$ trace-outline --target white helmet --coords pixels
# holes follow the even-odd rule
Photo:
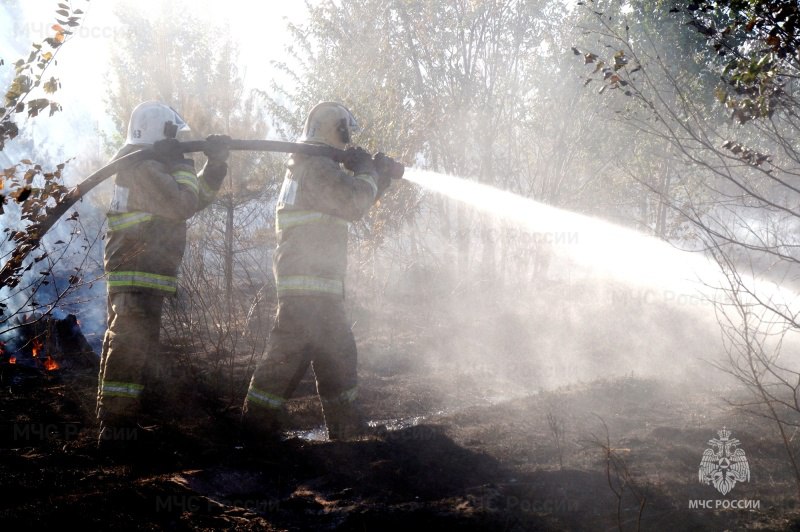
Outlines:
[[[190,129],[184,120],[173,108],[160,102],[154,101],[148,101],[140,104],[132,111],[129,123],[126,144],[137,145],[149,145],[166,138],[175,138],[179,131],[189,131]]]
[[[334,102],[320,102],[308,114],[301,139],[302,142],[319,143],[342,149],[351,142],[351,135],[359,130],[358,124],[350,111],[341,104]]]

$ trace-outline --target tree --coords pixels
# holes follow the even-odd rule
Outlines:
[[[15,247],[3,250],[3,266],[0,272],[0,334],[18,327],[27,319],[14,319],[30,313],[39,317],[47,315],[78,287],[95,279],[86,277],[96,272],[96,264],[90,267],[86,251],[99,237],[82,230],[78,212],[74,212],[69,219],[75,226],[65,237],[45,242],[45,234],[40,234],[39,225],[67,191],[62,179],[66,163],[59,163],[52,169],[35,162],[35,147],[29,144],[30,155],[0,172],[0,189],[9,192],[0,194],[0,216],[4,217],[4,240]],[[46,110],[51,116],[62,108],[51,96],[59,90],[60,82],[51,72],[58,53],[81,23],[83,11],[66,2],[58,4],[52,36],[32,45],[30,54],[14,63],[14,75],[5,93],[4,104],[0,111],[0,152],[8,152],[12,142],[19,144],[25,132],[18,125],[20,115],[32,121]],[[66,257],[76,258],[78,266],[65,271]],[[83,242],[83,248],[76,252],[75,242]],[[37,255],[26,261],[35,250]]]
[[[581,45],[573,50],[595,69],[587,79],[600,85],[600,91],[618,96],[609,103],[625,118],[621,122],[638,134],[644,134],[674,156],[680,172],[692,175],[691,186],[682,185],[682,198],[653,189],[677,213],[691,224],[698,241],[720,268],[721,277],[708,280],[727,345],[727,359],[715,363],[719,369],[735,377],[753,393],[753,400],[739,406],[772,419],[781,435],[800,490],[800,467],[786,427],[798,427],[800,368],[792,361],[789,341],[798,328],[798,312],[782,285],[791,286],[791,269],[797,263],[798,189],[795,185],[799,160],[795,148],[798,136],[796,79],[798,75],[797,37],[798,7],[784,2],[676,2],[671,9],[663,7],[623,17],[608,12],[604,3],[591,2],[588,8],[595,21],[593,35],[612,52],[607,56]],[[664,49],[693,54],[661,54]]]
[[[359,138],[368,140],[370,150],[382,149],[416,166],[468,177],[558,205],[589,205],[590,201],[575,201],[582,191],[589,197],[587,182],[595,180],[604,162],[591,155],[603,140],[594,133],[592,113],[583,94],[567,82],[569,73],[577,71],[561,51],[571,19],[562,4],[508,1],[494,2],[457,2],[364,0],[340,6],[330,2],[309,9],[309,24],[294,28],[296,44],[289,50],[296,66],[280,65],[294,82],[292,87],[274,87],[267,96],[270,112],[281,120],[283,135],[298,135],[304,112],[321,99],[339,98],[354,109],[366,127]],[[377,243],[394,272],[427,264],[441,271],[456,263],[459,274],[466,278],[476,264],[484,273],[504,269],[512,263],[501,258],[518,253],[546,254],[544,250],[521,246],[515,236],[485,217],[477,217],[468,207],[442,199],[428,198],[416,188],[396,186],[359,230],[359,240],[374,258]],[[398,238],[386,239],[384,235],[395,235],[410,223],[418,226],[400,248]],[[418,254],[431,246],[446,251],[443,258],[434,262],[432,253]],[[375,261],[364,261],[364,268],[374,272]],[[561,109],[568,106],[577,112],[566,117]],[[417,216],[424,204],[425,217]]]

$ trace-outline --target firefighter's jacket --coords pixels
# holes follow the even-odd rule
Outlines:
[[[119,170],[115,180],[114,196],[108,215],[108,232],[105,250],[105,269],[108,274],[108,292],[148,292],[161,295],[170,295],[176,292],[178,271],[183,257],[186,240],[186,220],[210,203],[218,190],[227,171],[226,163],[208,163],[198,176],[191,159],[177,159],[169,163],[153,160],[145,160]],[[126,145],[116,157],[120,157],[138,148]]]
[[[273,257],[273,265],[279,299],[294,296],[320,296],[340,299],[344,297],[344,282],[347,264],[348,223],[359,220],[370,208],[379,196],[375,176],[367,174],[355,175],[345,170],[335,161],[326,157],[294,154],[287,164],[287,170],[276,209],[276,228],[278,244]]]

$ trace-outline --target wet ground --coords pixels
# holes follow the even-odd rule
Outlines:
[[[580,383],[545,392],[496,378],[472,366],[405,366],[400,359],[365,358],[361,368],[362,400],[367,414],[385,433],[351,442],[328,442],[324,437],[311,381],[305,383],[291,406],[297,426],[280,441],[256,449],[237,441],[233,409],[196,408],[144,454],[110,455],[94,450],[91,416],[95,385],[92,372],[31,373],[21,377],[5,366],[0,391],[0,518],[4,530],[51,528],[68,523],[76,528],[126,530],[475,530],[800,530],[798,487],[775,427],[769,421],[741,413],[726,404],[719,389],[688,383],[664,382],[630,376]],[[747,454],[750,480],[737,483],[727,495],[699,482],[698,471],[704,451],[725,426]],[[800,439],[792,434],[795,452]]]

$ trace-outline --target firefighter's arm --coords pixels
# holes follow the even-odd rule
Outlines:
[[[202,209],[211,203],[219,190],[226,175],[228,170],[227,161],[229,154],[229,149],[230,137],[226,135],[209,135],[206,140],[208,146],[204,153],[208,160],[198,175],[199,193],[199,200],[198,209]]]
[[[198,175],[199,195],[198,210],[202,209],[209,205],[213,200],[218,192],[227,173],[228,168],[226,162],[216,162],[209,160]]]
[[[194,163],[189,159],[180,159],[169,163],[153,160],[143,161],[136,170],[140,177],[151,185],[153,206],[153,211],[166,217],[173,217],[179,219],[187,219],[193,215],[196,210],[198,202],[198,183],[194,168]]]
[[[322,167],[308,174],[315,180],[315,191],[319,196],[318,202],[329,206],[329,214],[351,221],[356,221],[363,217],[375,202],[379,195],[379,190],[376,180],[376,172],[370,155],[364,152],[365,156],[347,164],[353,172],[344,171],[335,161],[325,158],[318,158],[322,163]]]

